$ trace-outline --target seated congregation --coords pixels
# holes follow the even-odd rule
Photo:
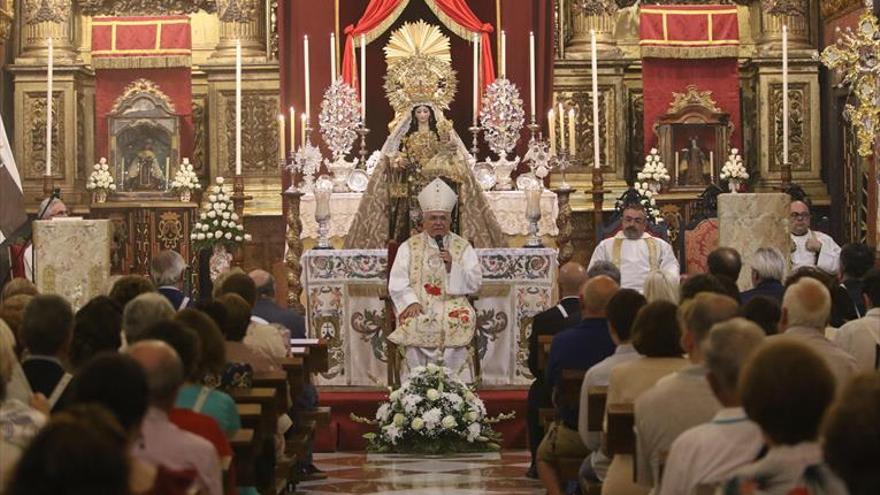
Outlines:
[[[210,298],[197,303],[186,299],[181,291],[185,262],[179,254],[166,250],[153,257],[150,278],[133,275],[112,278],[106,291],[74,312],[70,304],[60,296],[39,294],[34,284],[20,277],[3,287],[0,319],[0,493],[30,495],[70,493],[121,494],[257,494],[291,490],[298,481],[324,477],[310,459],[315,427],[330,417],[326,408],[317,408],[317,391],[310,381],[311,372],[326,368],[326,347],[322,342],[305,340],[303,317],[274,303],[274,277],[260,269],[247,274],[235,268],[217,278]]]

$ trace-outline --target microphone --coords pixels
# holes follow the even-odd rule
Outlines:
[[[57,188],[54,188],[52,194],[50,195],[56,199],[60,199],[61,197],[61,188],[59,187],[55,187]]]
[[[443,242],[443,236],[439,235],[434,235],[434,239],[437,244],[439,250],[443,250],[444,249]]]

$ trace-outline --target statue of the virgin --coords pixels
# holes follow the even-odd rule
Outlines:
[[[404,241],[420,228],[420,212],[416,196],[426,184],[438,177],[446,181],[459,195],[459,205],[453,215],[453,229],[476,247],[505,247],[506,240],[482,190],[477,183],[469,166],[470,156],[464,144],[444,115],[455,92],[456,78],[451,66],[449,41],[436,26],[421,21],[406,24],[394,32],[385,50],[388,72],[385,85],[386,94],[396,116],[389,126],[391,131],[381,150],[379,164],[374,171],[345,242],[345,248],[385,248],[389,240]]]

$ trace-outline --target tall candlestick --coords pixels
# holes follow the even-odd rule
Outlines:
[[[310,74],[309,51],[309,42],[308,35],[305,35],[303,40],[304,62],[304,72],[305,110],[306,120],[310,120]]]
[[[235,171],[236,175],[241,175],[241,87],[242,59],[241,44],[240,40],[236,40],[235,77]]]
[[[591,30],[591,67],[592,91],[593,137],[594,165],[595,169],[601,167],[600,158],[599,114],[598,97],[598,84],[597,53],[595,30]]]
[[[279,150],[279,160],[284,161],[286,156],[285,143],[285,117],[283,113],[282,113],[277,116],[278,128]]]
[[[559,128],[559,132],[560,150],[564,153],[566,149],[566,140],[565,117],[565,113],[563,104],[559,102],[558,106]]]
[[[361,113],[361,119],[365,127],[366,111],[366,73],[367,75],[366,66],[366,42],[365,35],[361,33],[360,38],[360,83]]]
[[[46,122],[46,154],[45,175],[50,177],[51,173],[52,162],[52,138],[53,116],[53,101],[54,53],[53,40],[50,36],[48,39],[48,55],[47,78],[47,100],[46,107],[47,111]]]
[[[556,155],[556,143],[555,136],[556,138],[555,123],[555,112],[552,108],[548,113],[548,130],[550,147],[551,155]]]
[[[473,124],[476,128],[478,122],[479,88],[479,47],[480,43],[479,36],[476,32],[472,37],[473,49]]]
[[[336,67],[336,44],[335,35],[332,31],[330,34],[330,56],[331,78],[331,84],[336,81],[336,77],[337,72]]]
[[[170,172],[170,158],[166,156],[165,167],[165,188],[166,192],[169,188]]]
[[[558,7],[558,17],[559,21],[558,38],[558,53],[560,59],[564,58],[564,26],[565,18],[564,13],[565,7],[564,0],[557,1]]]
[[[289,110],[290,132],[290,150],[295,152],[296,148],[295,140],[296,132],[296,116],[294,107],[290,105]]]
[[[783,114],[782,118],[783,130],[783,164],[789,163],[789,102],[788,79],[788,36],[787,25],[783,24],[782,29],[782,91],[783,93],[782,98]]]
[[[308,122],[308,117],[306,113],[302,113],[301,116],[301,146],[305,146],[306,142]]]
[[[534,33],[530,31],[529,36],[529,57],[530,67],[529,71],[530,77],[530,108],[531,122],[535,123],[536,117],[535,85],[535,40]]]
[[[501,75],[503,78],[507,78],[506,69],[506,33],[503,29],[501,32],[501,53],[500,55],[501,59],[500,63],[501,67]]]
[[[576,113],[574,108],[569,109],[568,122],[568,133],[569,140],[568,144],[569,148],[569,152],[572,157],[574,157],[576,150],[576,124],[575,119]]]

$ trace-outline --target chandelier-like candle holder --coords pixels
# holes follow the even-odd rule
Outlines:
[[[522,160],[529,166],[530,170],[529,174],[542,183],[552,169],[551,159],[553,158],[549,151],[547,143],[539,138],[537,139],[533,136],[529,143],[529,148]]]
[[[512,160],[508,158],[511,152],[515,148],[523,126],[525,113],[518,89],[508,79],[501,77],[488,86],[484,95],[480,112],[480,123],[485,132],[485,138],[490,148],[499,158],[495,161],[487,159],[487,163],[493,167],[496,181],[496,190],[512,190],[511,174],[521,159],[515,155]]]
[[[314,189],[315,177],[322,161],[322,156],[319,148],[311,143],[310,136],[311,128],[306,127],[303,132],[303,143],[297,151],[290,154],[290,159],[287,167],[291,174],[292,180],[291,190],[309,194]]]
[[[561,189],[569,189],[572,187],[566,182],[565,172],[571,165],[571,160],[567,151],[563,150],[555,155],[553,159],[554,167],[560,172],[561,180],[559,187]]]
[[[318,224],[318,237],[316,245],[316,249],[331,249],[329,238],[329,225],[331,217],[330,204],[330,199],[334,189],[334,182],[325,176],[321,176],[316,182],[314,187],[315,205],[315,219]]]
[[[328,170],[333,173],[334,192],[345,192],[349,190],[347,184],[350,173],[359,163],[358,159],[348,160],[346,158],[358,136],[358,129],[362,127],[361,120],[360,103],[356,91],[341,79],[337,79],[327,89],[322,100],[319,121],[321,136],[332,152],[332,159],[325,159],[324,162]]]

